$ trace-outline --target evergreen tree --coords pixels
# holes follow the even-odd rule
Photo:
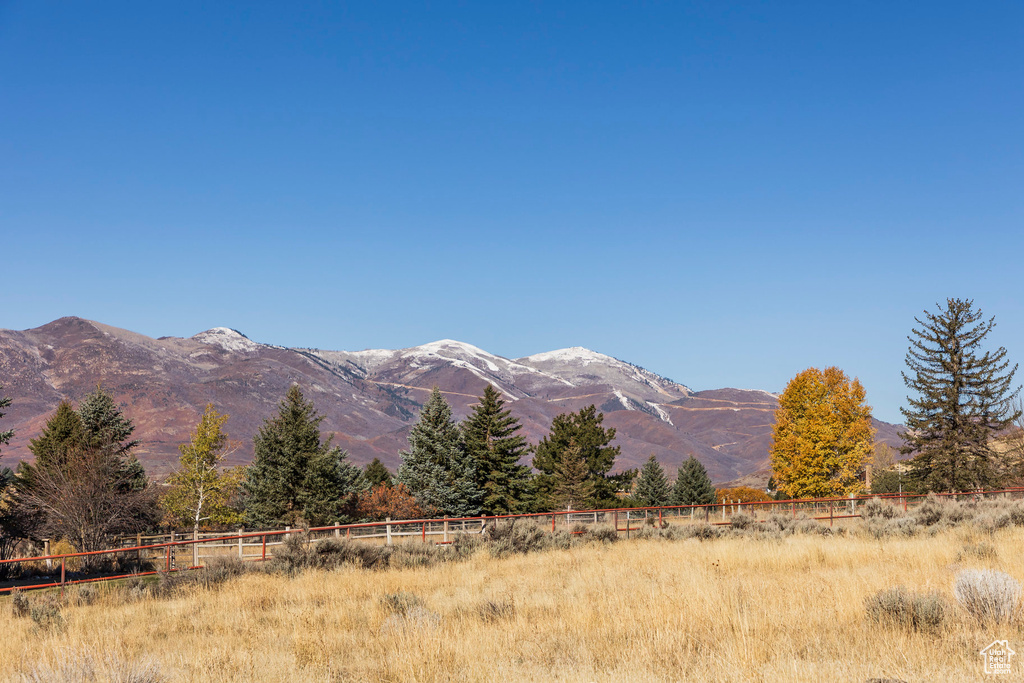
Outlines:
[[[61,467],[66,461],[68,453],[85,442],[85,430],[80,416],[74,409],[71,403],[65,400],[60,403],[54,413],[48,420],[40,436],[30,440],[28,448],[35,457],[34,464],[36,468]]]
[[[0,431],[0,444],[9,444],[10,440],[13,438],[14,432],[13,430]],[[2,409],[10,407],[12,400],[11,398],[0,395],[0,418],[4,417],[5,414]],[[0,385],[0,390],[2,390],[2,385]]]
[[[592,508],[595,487],[586,462],[582,455],[582,449],[572,441],[555,466],[554,483],[551,499],[555,509],[580,510]]]
[[[715,502],[715,488],[702,463],[691,455],[687,460],[683,462],[678,471],[672,494],[672,505],[700,505],[711,504]]]
[[[37,458],[33,464],[22,463],[19,467],[18,498],[43,532],[55,538],[68,538],[82,552],[104,548],[115,535],[138,532],[151,527],[158,521],[155,490],[150,484],[144,469],[132,453],[138,442],[130,439],[134,426],[115,404],[109,394],[98,389],[82,401],[77,412],[68,402],[62,402],[48,421],[42,434],[30,442],[30,449]]]
[[[510,410],[503,410],[504,403],[495,387],[488,385],[480,401],[462,424],[466,452],[475,460],[477,487],[483,491],[482,513],[489,515],[515,513],[523,511],[530,478],[529,468],[519,464],[519,460],[529,451],[526,439],[516,433],[521,427],[517,418],[512,417]]]
[[[278,414],[266,420],[254,439],[254,461],[247,469],[243,487],[245,495],[245,520],[248,525],[258,527],[305,524],[314,525],[346,520],[345,507],[357,486],[359,470],[347,462],[347,453],[321,440],[319,426],[323,419],[316,411],[312,403],[306,401],[298,385],[293,385],[279,405]]]
[[[537,507],[544,507],[554,487],[554,475],[557,465],[567,450],[571,442],[578,446],[587,464],[594,487],[595,504],[602,507],[613,507],[616,503],[616,483],[609,478],[608,474],[620,452],[620,447],[609,445],[615,436],[616,429],[602,427],[604,416],[592,405],[574,413],[567,413],[556,416],[553,421],[550,434],[544,437],[536,447],[532,466],[540,472],[536,478]]]
[[[241,482],[242,468],[223,469],[222,464],[228,445],[228,438],[222,427],[229,416],[219,414],[212,404],[208,404],[188,442],[179,445],[180,455],[179,468],[167,479],[168,491],[160,501],[170,522],[178,526],[190,526],[196,531],[204,524],[233,525],[241,521],[241,514],[232,504]]]
[[[62,401],[47,422],[43,432],[35,439],[30,440],[29,449],[35,457],[33,464],[19,463],[18,474],[23,490],[31,489],[43,472],[53,495],[59,495],[60,485],[74,486],[74,476],[80,476],[90,465],[107,478],[102,481],[90,474],[88,478],[91,486],[102,488],[104,483],[118,487],[117,493],[143,493],[151,488],[144,468],[132,452],[140,442],[130,439],[135,427],[131,420],[124,415],[111,396],[98,388],[82,400],[77,410],[67,401]],[[156,508],[145,510],[145,506],[152,504],[152,495],[139,495],[129,508],[144,516],[139,522],[143,528],[156,520]],[[115,507],[121,505],[115,497],[111,504]]]
[[[362,481],[366,490],[372,490],[381,485],[388,487],[393,486],[394,482],[393,476],[388,468],[381,462],[379,458],[375,457],[372,461],[365,466],[362,475]]]
[[[139,445],[139,441],[131,439],[135,427],[131,420],[124,416],[111,395],[98,386],[95,391],[81,400],[77,411],[81,419],[84,435],[84,444],[91,448],[100,449],[109,454],[119,462],[124,471],[120,477],[124,485],[138,492],[148,487],[148,480],[143,466],[133,454],[133,450]]]
[[[864,485],[861,476],[872,455],[874,430],[871,424],[871,408],[865,404],[865,390],[857,379],[850,380],[840,368],[832,367],[824,369],[810,368],[796,375],[787,385],[779,400],[779,407],[776,411],[770,454],[774,480],[782,492],[793,498],[840,496],[863,491]]]
[[[634,494],[634,498],[643,506],[660,506],[669,504],[670,494],[670,489],[663,469],[653,453],[641,469]]]
[[[14,554],[21,539],[30,534],[30,518],[16,497],[16,476],[10,468],[0,466],[0,560],[10,559]],[[0,580],[6,580],[15,566],[10,564],[0,564]],[[0,445],[9,443],[14,434],[13,430],[0,431]],[[10,398],[0,395],[0,409],[10,407],[12,402]],[[0,419],[6,414],[0,410]]]
[[[398,471],[397,478],[415,498],[420,509],[429,514],[463,517],[479,514],[482,501],[482,491],[477,484],[477,462],[464,446],[462,433],[452,417],[451,409],[438,388],[434,387],[432,393],[422,408],[419,421],[412,428],[409,435],[410,451],[400,453],[403,462]]]
[[[946,308],[936,313],[924,312],[924,320],[914,318],[921,329],[913,328],[906,360],[909,372],[902,373],[905,385],[918,395],[908,398],[909,408],[900,408],[906,420],[905,446],[900,451],[913,455],[909,475],[923,489],[929,491],[964,491],[993,486],[998,483],[998,468],[989,441],[994,434],[1009,427],[1022,413],[1011,404],[1021,389],[1012,385],[1017,366],[1010,367],[1005,347],[981,353],[982,342],[995,326],[994,318],[984,321],[982,311],[974,309],[972,300],[947,299]]]
[[[347,461],[347,453],[338,447],[330,448],[328,443],[310,458],[298,497],[298,503],[302,511],[302,516],[306,523],[312,526],[319,526],[351,521],[358,504],[358,494],[361,482],[361,470]]]

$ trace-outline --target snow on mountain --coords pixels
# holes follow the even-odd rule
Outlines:
[[[537,369],[575,385],[602,383],[617,387],[632,399],[670,401],[686,397],[691,393],[689,388],[633,364],[581,347],[572,347],[564,349],[539,353],[519,359],[515,362]],[[628,408],[628,401],[619,401]]]
[[[218,346],[227,351],[248,353],[258,349],[260,345],[252,341],[243,334],[235,330],[224,327],[217,327],[194,335],[192,339],[204,344]]]

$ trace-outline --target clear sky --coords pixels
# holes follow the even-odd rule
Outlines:
[[[1024,246],[1024,4],[1017,2],[455,3],[0,2],[0,328],[25,329],[71,314],[152,335],[188,336],[214,326],[234,327],[260,342],[334,349],[399,348],[452,337],[511,358],[578,344],[634,362],[700,390],[730,386],[778,391],[805,367],[837,365],[862,380],[878,417],[896,422],[906,394],[900,375],[913,318],[947,297],[971,298],[998,322],[993,341],[1024,359],[1021,253]]]

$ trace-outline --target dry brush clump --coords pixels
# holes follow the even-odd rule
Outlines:
[[[954,594],[958,602],[970,615],[983,624],[994,624],[1007,622],[1017,614],[1021,592],[1021,583],[1003,571],[968,569],[958,572],[954,584]]]
[[[946,597],[936,591],[920,592],[911,591],[902,586],[880,590],[866,600],[866,612],[870,620],[883,625],[907,628],[922,631],[938,631],[951,611]]]

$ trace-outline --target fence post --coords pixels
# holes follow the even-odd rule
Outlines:
[[[240,559],[243,559],[243,541],[242,536],[243,532],[243,528],[238,528],[238,555]]]
[[[50,539],[46,538],[48,539],[44,539],[44,555],[48,557],[51,553],[50,548]],[[46,563],[47,571],[52,570],[52,559],[46,559]]]
[[[791,503],[792,515],[794,519],[796,516],[795,503],[795,501]]]
[[[661,508],[659,508],[658,511],[658,524],[659,528],[662,528],[662,517],[663,517]]]
[[[443,526],[443,543],[447,544],[449,540],[449,527],[448,516],[446,515],[444,519]]]
[[[553,512],[552,515],[552,526],[551,530],[554,535],[556,528],[556,516]]]
[[[426,543],[426,521],[422,521],[422,542]]]
[[[198,527],[194,527],[192,548],[193,550],[193,567],[199,566],[199,549],[198,545],[199,535]]]
[[[61,595],[63,596],[64,592],[65,576],[65,562],[66,558],[62,557],[61,560]]]
[[[262,537],[262,546],[261,561],[265,561],[266,559],[266,535],[265,533]]]
[[[138,532],[136,540],[136,546],[137,548],[142,545],[142,536],[141,532]],[[136,549],[136,555],[137,563],[141,564],[141,550]]]
[[[710,510],[710,506],[705,506],[704,510],[705,512],[705,523],[709,523]]]
[[[830,500],[829,504],[830,514],[830,527],[834,526],[833,525],[834,513],[834,502]]]
[[[169,572],[171,568],[171,547],[169,544],[166,548],[166,558],[165,571]]]
[[[390,523],[392,518],[386,516],[386,545],[392,545],[392,532]]]
[[[724,523],[726,516],[726,500],[724,497],[722,500],[722,520]]]
[[[626,512],[626,538],[629,539],[630,527],[630,512],[628,509]]]
[[[340,527],[340,522],[336,521],[334,532],[335,537],[340,537],[340,530],[339,525]]]
[[[620,529],[619,528],[618,515],[618,510],[614,510],[616,511],[613,511],[613,522],[617,533]]]

